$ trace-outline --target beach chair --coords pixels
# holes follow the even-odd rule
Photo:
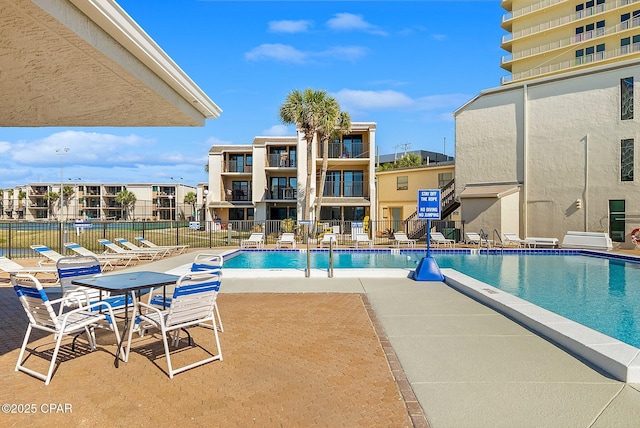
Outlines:
[[[520,239],[517,234],[513,233],[503,233],[504,237],[504,246],[509,247],[522,247],[529,246],[529,243],[524,240]]]
[[[149,249],[143,251],[141,250],[136,251],[128,249],[123,248],[112,242],[106,239],[98,239],[99,242],[104,245],[107,250],[104,254],[112,254],[123,255],[127,256],[130,255],[138,260],[153,260],[161,258],[161,253],[155,250]]]
[[[221,282],[220,270],[207,270],[196,272],[190,272],[183,275],[177,281],[169,306],[165,309],[160,309],[156,306],[139,302],[139,314],[136,319],[137,329],[143,334],[146,330],[154,328],[160,330],[167,362],[169,378],[173,379],[174,375],[189,369],[217,360],[222,361],[222,355],[214,311],[216,301]],[[213,331],[217,354],[205,349],[209,355],[208,357],[178,368],[173,368],[167,335],[172,337],[172,347],[178,347],[180,343],[180,332],[185,330],[191,347],[192,341],[187,329],[198,326],[208,328]],[[126,355],[129,354],[132,336],[134,329],[130,329]],[[185,349],[180,349],[182,355]]]
[[[190,268],[190,272],[195,272],[207,270],[214,271],[219,271],[223,266],[223,258],[220,254],[204,253],[198,253],[196,256]],[[148,301],[149,304],[165,308],[171,303],[171,297],[167,297],[163,295],[152,293]],[[217,318],[219,331],[223,332],[224,330],[217,304],[217,301],[214,305],[214,309]],[[213,324],[208,327],[213,328]],[[220,271],[220,277],[222,274]]]
[[[335,249],[338,245],[337,238],[335,233],[327,233],[323,234],[322,238],[319,243],[319,248],[323,248],[326,243],[327,247],[329,246],[330,242],[333,242],[333,246]]]
[[[283,246],[288,246],[293,249],[297,248],[296,247],[295,233],[283,233],[281,237],[276,241],[276,248],[279,249],[283,248]]]
[[[402,232],[394,232],[395,246],[395,247],[399,248],[402,244],[406,244],[408,248],[415,248],[416,242],[416,241],[407,237],[406,233]]]
[[[75,306],[86,306],[98,301],[103,301],[108,303],[115,312],[125,308],[125,296],[119,296],[111,297],[108,292],[72,284],[73,280],[102,274],[101,264],[97,258],[90,256],[74,256],[72,257],[64,257],[58,260],[56,267],[59,278],[63,297],[69,298],[68,304]],[[132,303],[131,297],[127,295],[128,303]]]
[[[263,248],[264,244],[264,233],[258,232],[260,233],[253,233],[246,239],[241,241],[241,248]]]
[[[526,237],[524,240],[525,244],[531,247],[537,248],[538,247],[544,247],[557,248],[559,244],[559,240],[557,238],[537,237]]]
[[[69,242],[64,244],[65,247],[82,256],[91,256],[98,259],[103,269],[114,269],[117,264],[125,267],[137,263],[139,259],[133,255],[117,254],[97,254],[86,248],[74,242]]]
[[[479,233],[471,232],[465,232],[465,238],[466,236],[465,243],[468,244],[475,245],[479,245],[481,240],[480,234]]]
[[[166,248],[158,247],[154,248],[148,247],[142,247],[138,246],[127,240],[123,238],[115,238],[116,242],[126,249],[134,251],[143,252],[156,253],[160,258],[165,257],[171,254],[172,250],[171,248]]]
[[[431,232],[430,235],[430,242],[436,245],[440,246],[442,245],[446,247],[452,247],[455,245],[455,241],[452,239],[448,239],[440,232]]]
[[[164,249],[168,249],[177,253],[182,254],[190,245],[158,245],[148,240],[143,237],[136,237],[135,239],[143,245],[150,248],[154,249],[158,249],[160,248]]]
[[[115,344],[119,343],[120,337],[112,308],[107,302],[98,302],[64,311],[72,305],[65,305],[70,300],[76,300],[72,297],[50,300],[41,284],[33,275],[25,274],[11,274],[11,282],[27,315],[29,322],[18,358],[15,371],[21,371],[44,381],[46,386],[50,383],[62,343],[62,339],[66,336],[74,336],[85,333],[91,350],[96,350],[94,327],[102,327],[110,329],[115,334]],[[52,353],[44,352],[39,346],[37,350],[27,348],[31,334],[34,329],[53,334],[55,341],[55,346]],[[25,363],[33,356],[43,357],[51,354],[51,358],[47,373],[41,373],[33,369],[25,367]],[[60,310],[56,311],[54,305],[60,305]],[[29,355],[24,358],[27,351]],[[72,350],[76,349],[72,345]]]
[[[41,266],[27,267],[23,266],[16,262],[4,256],[0,256],[0,271],[8,273],[27,273],[36,276],[41,273],[50,274],[57,278],[57,269],[53,266]]]
[[[50,248],[44,245],[34,245],[30,245],[30,248],[37,252],[40,255],[44,258],[37,262],[38,266],[51,266],[55,267],[56,262],[65,256]]]
[[[355,247],[358,248],[361,246],[371,248],[373,248],[374,242],[370,239],[366,233],[356,233],[355,238]]]

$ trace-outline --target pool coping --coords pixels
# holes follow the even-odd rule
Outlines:
[[[629,383],[640,383],[640,349],[609,336],[536,305],[509,293],[450,268],[443,268],[444,281],[447,285],[527,327],[537,334],[617,379]],[[630,255],[591,250],[573,249],[505,249],[504,252],[532,254],[585,255],[627,261],[640,262],[640,257]],[[405,278],[411,276],[414,269],[406,268],[371,269],[335,268],[332,276],[345,278],[362,277],[388,277]],[[224,273],[225,277],[242,278],[273,277],[305,277],[305,269],[227,269]],[[503,249],[450,249],[444,250],[436,249],[431,251],[435,253],[490,254],[500,253]],[[344,252],[364,252],[415,253],[418,249],[338,249],[333,251]],[[310,269],[310,277],[328,277],[328,269]],[[301,250],[245,249],[241,251],[299,251]],[[223,256],[232,255],[241,249],[223,252]],[[313,249],[309,251],[329,251],[325,249]]]

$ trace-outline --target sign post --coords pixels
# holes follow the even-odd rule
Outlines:
[[[430,256],[430,238],[431,220],[441,220],[441,193],[440,189],[422,189],[418,191],[418,203],[417,218],[423,220],[427,220],[427,234],[426,238],[427,244],[427,256],[422,258],[418,265],[414,274],[414,280],[419,281],[443,281],[444,277],[441,272],[435,260]]]

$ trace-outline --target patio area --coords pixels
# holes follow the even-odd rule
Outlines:
[[[0,421],[1,426],[101,426],[229,426],[372,426],[407,427],[413,425],[366,308],[366,297],[358,294],[286,294],[272,293],[220,294],[219,299],[225,330],[220,336],[224,360],[210,363],[178,375],[171,381],[166,374],[166,361],[160,341],[135,336],[129,362],[114,368],[113,357],[116,348],[112,334],[98,332],[98,351],[90,352],[83,337],[76,342],[76,353],[72,353],[70,339],[62,349],[63,361],[58,367],[50,385],[14,369],[26,325],[26,317],[12,288],[3,286],[0,290],[0,329],[5,337],[0,346],[0,397],[3,404],[15,404],[17,413],[7,413],[4,406]],[[211,347],[213,333],[205,329],[191,329],[195,342]],[[201,349],[184,349],[171,358],[179,365],[184,358],[200,358]],[[45,353],[53,347],[51,336],[45,338],[32,342]],[[37,358],[31,357],[31,365],[40,363]]]

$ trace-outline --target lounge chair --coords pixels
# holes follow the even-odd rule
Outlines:
[[[138,258],[132,255],[108,254],[97,254],[86,248],[74,242],[69,242],[64,244],[65,247],[82,256],[91,256],[97,258],[100,262],[103,269],[109,268],[112,269],[117,265],[128,266],[131,264],[137,264]]]
[[[182,254],[190,245],[158,245],[148,240],[143,237],[136,237],[135,239],[147,247],[155,249],[161,248],[164,249],[169,249],[178,253],[178,254]]]
[[[65,256],[50,248],[44,245],[39,245],[30,245],[30,248],[37,252],[40,255],[44,257],[44,258],[37,262],[38,266],[51,266],[55,267],[56,262]]]
[[[522,247],[529,246],[529,243],[525,242],[525,240],[520,239],[517,234],[513,233],[503,233],[504,237],[504,243],[503,241],[504,246],[509,247]]]
[[[479,245],[481,240],[481,237],[479,233],[471,232],[465,232],[466,240],[465,238],[465,243],[468,244]]]
[[[338,244],[336,234],[332,233],[325,233],[319,243],[319,248],[323,248],[324,244],[330,245],[330,242],[333,242],[333,246],[334,248],[338,246]]]
[[[448,239],[440,232],[431,232],[430,235],[430,239],[431,243],[438,245],[438,246],[443,245],[446,247],[452,247],[455,245],[455,241],[452,239]]]
[[[281,237],[276,241],[276,249],[280,249],[284,246],[288,246],[295,250],[296,246],[295,233],[283,233]]]
[[[139,301],[138,305],[140,315],[134,320],[138,330],[143,332],[151,328],[160,330],[166,358],[169,378],[173,379],[174,375],[197,366],[217,360],[222,360],[222,355],[214,310],[221,281],[220,270],[212,271],[189,272],[181,276],[178,280],[168,308],[162,310],[154,306]],[[207,357],[196,362],[177,368],[173,368],[168,340],[169,335],[172,340],[172,346],[178,347],[180,339],[180,331],[199,326],[213,326],[214,338],[217,354],[206,349]],[[133,331],[133,327],[129,332],[129,337],[126,354],[129,355]],[[180,352],[183,361],[187,349],[183,348]],[[202,347],[202,343],[198,343],[198,347]],[[188,334],[189,341],[191,345],[191,338]]]
[[[355,247],[358,248],[361,246],[365,246],[369,248],[373,248],[374,242],[370,239],[366,233],[356,233],[355,238]]]
[[[27,267],[23,266],[16,262],[3,256],[0,256],[0,271],[8,273],[23,273],[35,275],[42,273],[53,275],[54,277],[57,276],[57,269],[53,266],[43,266]]]
[[[138,250],[136,251],[128,249],[125,249],[106,239],[98,239],[99,242],[104,245],[107,249],[104,254],[113,254],[129,256],[130,255],[138,260],[153,260],[161,258],[161,253],[158,251],[149,249],[147,250]]]
[[[416,240],[412,239],[409,239],[405,232],[394,232],[395,246],[395,247],[399,248],[402,244],[406,244],[408,248],[415,248],[416,244]]]
[[[535,237],[525,237],[524,242],[530,246],[535,248],[540,247],[546,247],[557,248],[559,244],[559,240],[557,238]]]
[[[74,298],[63,298],[50,300],[41,284],[33,275],[23,274],[11,274],[11,281],[27,315],[29,322],[18,358],[15,371],[21,371],[44,381],[47,386],[50,382],[52,377],[63,338],[67,336],[75,336],[86,333],[87,340],[92,350],[96,350],[96,343],[94,331],[94,327],[105,327],[113,331],[115,338],[115,343],[119,343],[120,337],[111,306],[105,302],[99,302],[65,311],[69,306],[64,304]],[[54,335],[55,345],[51,354],[42,347],[27,349],[33,328]],[[46,373],[42,373],[30,368],[25,367],[25,363],[31,359],[32,354],[46,357],[50,355],[51,359]],[[59,311],[53,306],[60,304]],[[27,350],[29,355],[25,358]]]
[[[249,237],[249,238],[241,241],[241,248],[263,248],[264,244],[264,233],[259,232],[261,233],[252,233]]]
[[[170,255],[173,250],[170,248],[166,248],[158,247],[154,248],[148,247],[142,247],[138,246],[127,240],[123,238],[115,238],[116,242],[126,249],[134,251],[145,252],[153,252],[157,253],[160,257],[164,257]]]

